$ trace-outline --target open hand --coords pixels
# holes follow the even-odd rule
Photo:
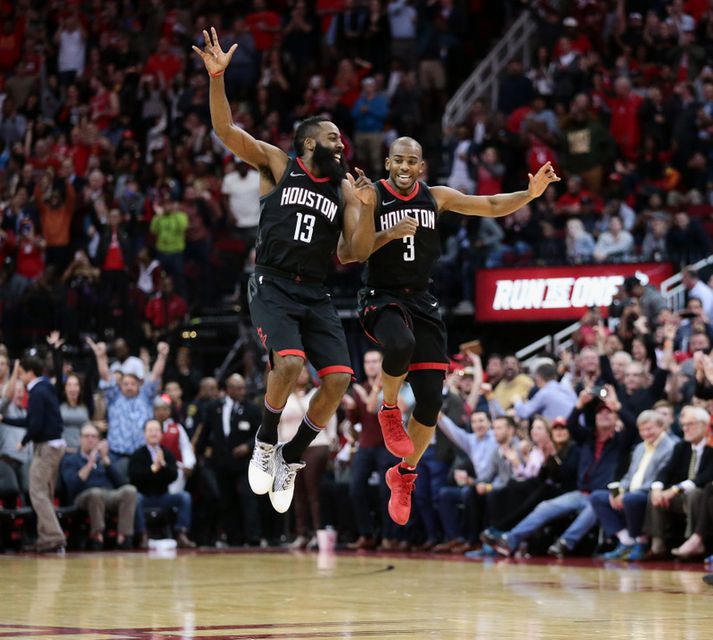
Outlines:
[[[56,349],[61,347],[64,343],[64,341],[61,337],[59,331],[55,330],[48,335],[46,339],[49,346]]]
[[[86,341],[92,350],[94,354],[97,359],[106,356],[107,352],[107,348],[106,343],[102,342],[94,342],[91,338],[87,336]]]
[[[550,162],[548,161],[541,167],[534,176],[532,174],[528,174],[529,182],[528,192],[531,198],[538,198],[546,189],[549,184],[553,182],[557,182],[562,179],[558,176],[557,176]]]
[[[354,194],[362,204],[374,208],[376,204],[376,191],[371,181],[360,168],[355,167],[355,171],[358,176],[356,180],[351,173],[347,173],[347,178],[352,188]]]
[[[238,45],[234,43],[227,52],[223,52],[220,46],[215,28],[211,26],[211,35],[206,30],[202,30],[206,45],[203,51],[194,45],[192,49],[200,56],[204,63],[208,73],[213,76],[220,74],[226,69]]]

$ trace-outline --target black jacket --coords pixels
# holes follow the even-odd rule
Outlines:
[[[196,455],[201,456],[205,453],[206,447],[210,447],[212,451],[209,463],[211,467],[217,471],[228,472],[239,472],[247,470],[256,434],[261,422],[261,415],[257,406],[250,402],[234,403],[230,419],[230,432],[226,438],[223,427],[223,409],[226,399],[212,403],[206,410],[203,430],[196,444]],[[250,444],[250,453],[242,458],[236,459],[232,454],[233,449],[242,444]]]
[[[547,457],[540,470],[538,478],[562,493],[573,491],[577,489],[579,459],[580,457],[580,447],[575,443],[570,441],[563,450]]]
[[[112,229],[107,224],[102,231],[100,242],[97,252],[97,266],[102,269],[111,243],[112,235]],[[119,244],[125,266],[125,270],[128,268],[131,257],[131,247],[129,237],[126,231],[119,227],[117,231]]]
[[[682,440],[676,444],[674,448],[668,463],[661,471],[655,480],[664,483],[664,488],[669,488],[688,479],[688,473],[692,452],[691,444]],[[707,484],[713,480],[713,447],[705,446],[699,463],[697,472],[693,481],[698,488],[702,488]]]
[[[3,421],[8,425],[24,427],[28,430],[22,440],[23,446],[29,442],[40,443],[61,438],[63,431],[63,424],[60,412],[58,399],[54,387],[47,378],[41,377],[29,392],[29,400],[26,417],[20,418],[14,418],[4,417]]]
[[[156,474],[151,470],[152,458],[148,447],[144,445],[133,453],[129,460],[128,470],[130,481],[143,496],[159,496],[168,493],[168,488],[171,483],[176,480],[178,473],[176,459],[169,450],[161,445],[166,463]]]

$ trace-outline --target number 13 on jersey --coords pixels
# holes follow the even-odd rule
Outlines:
[[[301,212],[296,212],[296,225],[293,239],[306,243],[310,243],[313,235],[314,227],[316,220],[314,215],[310,214],[304,214]]]
[[[403,255],[403,261],[415,261],[415,236],[411,235],[403,238],[403,241],[405,245],[405,249]]]

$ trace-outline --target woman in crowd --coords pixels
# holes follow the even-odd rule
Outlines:
[[[501,531],[508,531],[531,512],[540,502],[550,499],[576,488],[577,472],[579,460],[579,448],[572,440],[564,418],[556,418],[550,425],[546,419],[538,416],[533,419],[531,434],[532,442],[540,442],[531,453],[535,460],[547,449],[548,452],[542,463],[536,476],[522,484],[522,488],[527,487],[527,491],[519,490],[519,499],[511,502],[511,508],[502,511],[491,520],[492,526],[483,532],[481,539],[485,544],[493,545]],[[533,453],[539,450],[539,454]]]

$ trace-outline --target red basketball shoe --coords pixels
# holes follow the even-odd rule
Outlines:
[[[400,409],[397,407],[387,408],[382,404],[377,415],[386,448],[395,456],[402,458],[408,457],[414,453],[414,448],[410,438],[404,428]]]
[[[391,491],[391,496],[388,503],[388,512],[393,521],[401,525],[405,525],[409,520],[411,508],[411,495],[414,490],[417,474],[413,473],[401,474],[399,470],[400,463],[386,470],[385,478],[387,485]]]

